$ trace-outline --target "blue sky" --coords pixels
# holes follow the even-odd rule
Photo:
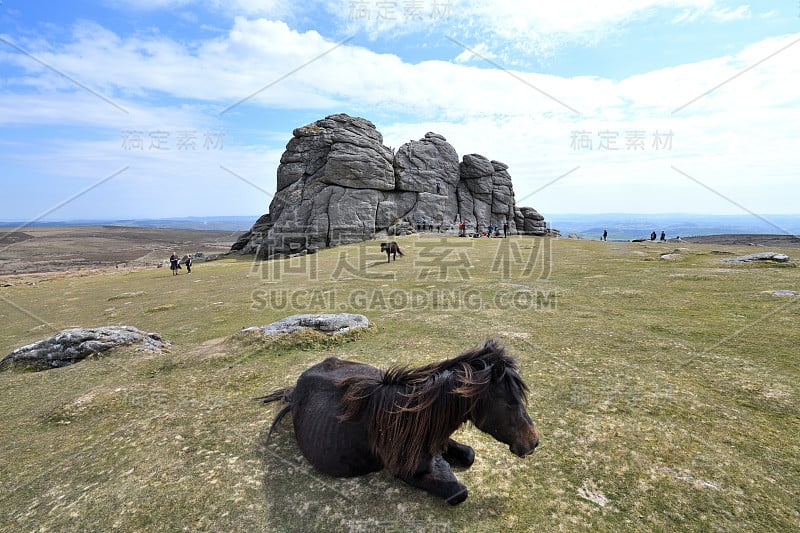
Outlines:
[[[279,158],[294,128],[340,111],[372,120],[383,134],[385,144],[395,148],[432,130],[445,136],[460,154],[477,153],[508,163],[519,205],[531,205],[544,214],[617,212],[733,214],[799,213],[797,129],[800,109],[800,3],[693,0],[564,1],[539,7],[526,0],[367,0],[290,2],[282,0],[115,0],[65,3],[1,0],[0,5],[0,220],[62,220],[94,218],[151,218],[224,215],[259,215],[267,211]]]

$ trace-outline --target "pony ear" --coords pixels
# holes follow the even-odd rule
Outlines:
[[[504,377],[505,371],[505,365],[501,362],[497,362],[492,367],[492,381],[500,381]]]

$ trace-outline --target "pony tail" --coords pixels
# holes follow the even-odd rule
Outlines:
[[[273,392],[265,396],[261,397],[253,398],[257,401],[262,401],[266,404],[276,401],[280,401],[286,403],[291,403],[292,399],[292,394],[294,390],[294,387],[287,387],[289,388],[280,389]]]
[[[266,404],[277,401],[285,404],[277,414],[271,425],[266,438],[266,442],[269,442],[271,435],[278,424],[283,418],[292,408],[292,395],[294,391],[294,387],[288,387],[290,388],[280,389],[262,397],[254,398]]]

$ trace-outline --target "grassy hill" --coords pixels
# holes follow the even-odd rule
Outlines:
[[[522,238],[483,240],[414,236],[399,240],[405,256],[387,265],[375,242],[340,247],[292,260],[257,263],[245,258],[196,264],[192,274],[174,277],[164,268],[102,272],[83,276],[60,276],[0,289],[0,355],[70,326],[129,325],[159,333],[173,343],[168,354],[150,354],[127,350],[47,372],[0,372],[0,526],[3,530],[404,531],[640,531],[644,530],[787,531],[800,529],[800,371],[798,364],[800,297],[772,295],[773,290],[800,290],[800,271],[792,265],[724,265],[715,245],[685,244],[673,260],[658,259],[675,245]],[[307,367],[331,355],[381,366],[428,363],[456,355],[490,336],[498,336],[519,359],[522,375],[532,390],[529,410],[541,433],[541,447],[524,461],[473,427],[463,428],[457,438],[476,448],[475,466],[456,475],[471,489],[468,500],[454,508],[381,472],[353,479],[332,479],[316,473],[299,454],[288,417],[268,444],[264,437],[275,410],[250,399],[290,384]],[[235,335],[242,327],[265,324],[294,313],[345,311],[367,314],[373,325],[369,331],[333,340],[307,335],[267,342]],[[725,248],[744,255],[753,248]]]

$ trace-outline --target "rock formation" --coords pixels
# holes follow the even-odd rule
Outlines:
[[[120,346],[137,345],[137,349],[156,351],[168,347],[169,343],[155,333],[145,333],[132,326],[108,326],[93,328],[74,328],[64,330],[49,338],[19,348],[13,351],[0,361],[0,367],[19,365],[38,370],[68,366],[89,356],[98,354]]]
[[[242,329],[241,333],[259,332],[262,336],[278,335],[311,329],[331,335],[336,335],[359,329],[365,329],[369,327],[369,321],[367,317],[359,314],[342,313],[334,314],[302,314],[290,316],[265,326],[256,326]]]
[[[261,258],[313,251],[335,245],[364,241],[382,233],[401,234],[411,231],[421,222],[446,230],[463,218],[469,229],[508,222],[511,234],[545,235],[546,227],[543,217],[532,208],[516,208],[512,181],[505,164],[474,154],[465,155],[461,163],[455,150],[442,135],[427,133],[421,140],[405,143],[396,152],[383,145],[383,137],[369,120],[338,113],[296,129],[283,154],[277,172],[277,187],[267,215],[263,215],[232,247],[232,251],[255,253]]]

